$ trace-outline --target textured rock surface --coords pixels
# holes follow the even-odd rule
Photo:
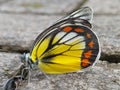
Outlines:
[[[120,25],[119,27],[120,21],[120,15],[113,16],[109,15],[111,16],[99,15],[95,16],[97,15],[95,15],[93,21],[93,29],[97,34],[100,40],[102,53],[103,55],[101,56],[105,58],[103,59],[107,59],[107,61],[119,63],[117,62],[120,62],[120,55],[119,57],[120,53]],[[108,59],[105,57],[109,57]]]
[[[39,90],[37,89],[47,90],[49,87],[49,90],[119,90],[120,88],[120,69],[119,64],[110,64],[106,62],[98,61],[97,63],[92,69],[82,73],[65,74],[63,75],[48,75],[49,79],[51,79],[49,80],[44,76],[42,75],[44,74],[39,74],[35,75],[35,73],[31,75],[33,76],[30,83],[25,87],[21,88],[21,90],[28,90],[26,89],[33,90]],[[54,83],[52,83],[49,81],[51,80],[54,81]]]
[[[10,12],[19,13],[31,13],[29,12],[34,13],[35,13],[46,14],[44,13],[50,14],[61,13],[61,14],[72,11],[78,4],[82,2],[82,0],[59,0],[61,1],[55,0],[51,0],[53,1],[47,0],[31,0],[33,1],[29,0],[13,0],[13,1],[6,3],[1,6],[0,5],[0,10],[3,11],[8,12],[12,13]]]
[[[40,15],[28,15],[27,13],[27,15],[5,14],[0,14],[0,26],[1,24],[0,30],[1,34],[0,32],[0,45],[2,50],[5,51],[11,51],[9,50],[13,51],[28,50],[29,48],[32,44],[32,43],[35,39],[43,30],[47,28],[54,22],[60,18],[62,16],[53,16],[55,15],[51,16],[45,15],[44,16]]]
[[[31,80],[27,86],[24,82],[22,87],[19,87],[19,90],[28,90],[26,89],[32,90],[36,90],[40,89],[45,90],[59,90],[64,89],[64,90],[68,88],[68,90],[81,90],[79,89],[85,90],[83,89],[92,90],[119,90],[120,86],[120,64],[111,64],[104,61],[98,61],[95,66],[91,69],[82,73],[62,74],[64,75],[48,75],[48,79],[44,74],[37,72],[39,71],[32,71],[31,74]],[[13,72],[18,69],[21,64],[20,61],[20,54],[10,53],[0,53],[1,60],[0,67],[3,67],[0,70],[0,76],[1,74],[0,81],[0,85],[2,88],[3,82],[5,82],[6,81],[8,77],[10,77]],[[50,81],[50,80],[54,81],[54,83]]]
[[[21,63],[20,58],[20,54],[14,53],[10,53],[0,52],[0,87],[2,87],[4,80],[5,82],[8,78],[9,77],[13,76],[14,71],[20,68],[18,67],[21,65],[20,61]]]
[[[31,74],[31,80],[28,84],[28,85],[25,84],[20,87],[19,90],[39,90],[37,89],[46,90],[61,90],[59,89],[66,90],[120,90],[120,64],[117,62],[120,62],[120,15],[119,11],[120,11],[119,5],[120,1],[118,0],[106,0],[104,1],[98,0],[51,0],[53,1],[45,0],[2,0],[0,2],[0,57],[1,61],[0,62],[0,90],[2,89],[3,82],[7,80],[11,75],[14,75],[14,71],[18,69],[21,64],[20,60],[20,56],[24,51],[28,51],[32,43],[39,33],[40,33],[45,29],[51,25],[67,13],[71,12],[79,7],[84,6],[88,6],[92,7],[95,13],[93,20],[93,29],[97,34],[100,40],[102,49],[102,54],[101,59],[104,60],[108,60],[106,61],[98,61],[97,63],[92,69],[82,73],[77,73],[58,75],[48,75],[48,79],[43,73],[36,71],[32,71]],[[108,63],[107,61],[111,62],[113,63]],[[49,81],[51,80],[55,81],[53,82]],[[119,64],[114,64],[117,63]]]
[[[108,0],[103,0],[105,1],[97,0],[88,0],[88,2],[85,2],[87,3],[83,6],[89,6],[94,9],[95,14],[99,14],[97,15],[101,14],[105,15],[116,14],[120,14],[120,4],[119,6],[120,0],[110,0],[112,1]]]

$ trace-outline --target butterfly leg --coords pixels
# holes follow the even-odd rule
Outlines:
[[[15,90],[19,87],[17,86],[20,86],[21,82],[23,79],[24,78],[20,76],[16,77],[18,76],[14,77],[13,77],[8,80],[3,87],[3,90]]]
[[[23,80],[26,80],[29,73],[29,70],[24,67],[26,66],[22,65],[21,66],[19,70],[18,70],[16,74],[7,81],[3,86],[3,90],[15,90],[21,85]]]

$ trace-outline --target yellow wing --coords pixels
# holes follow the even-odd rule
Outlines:
[[[63,31],[66,30],[70,27],[65,27],[64,29],[56,33],[55,31],[55,33],[53,32],[45,37],[43,40],[36,44],[36,45],[33,50],[31,54],[31,58],[33,62],[34,62],[38,61],[38,65],[40,69],[46,73],[57,74],[69,72],[72,72],[77,71],[81,69],[80,62],[81,64],[81,56],[85,47],[84,37],[79,35],[75,32],[67,32]],[[72,26],[71,29],[72,31]]]
[[[86,68],[92,65],[99,57],[100,53],[99,42],[96,35],[95,34],[91,29],[90,31],[91,26],[90,21],[91,23],[92,13],[92,12],[90,8],[89,7],[85,7],[81,9],[76,11],[64,18],[59,21],[50,27],[48,28],[38,36],[34,43],[30,53],[31,61],[34,63],[38,64],[38,66],[40,69],[42,71],[46,73],[53,74],[60,74],[65,73],[78,71],[82,69]]]
[[[31,58],[34,63],[38,62],[38,66],[43,72],[51,74],[59,74],[71,72],[79,71],[80,69],[88,67],[90,65],[92,65],[96,58],[98,53],[98,43],[94,43],[97,39],[94,34],[93,36],[92,33],[88,32],[89,30],[90,29],[82,28],[79,26],[75,25],[73,26],[67,26],[57,29],[54,31],[50,33],[45,36],[40,40],[36,43],[31,53]]]

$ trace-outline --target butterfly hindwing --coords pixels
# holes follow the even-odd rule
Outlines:
[[[56,73],[54,74],[62,73],[78,71],[83,68],[85,68],[94,63],[96,56],[97,58],[98,50],[98,43],[95,43],[97,39],[93,33],[87,28],[82,26],[75,25],[73,26],[65,26],[61,28],[59,28],[52,32],[47,35],[44,38],[41,42],[37,43],[38,44],[34,47],[31,57],[32,55],[32,60],[39,60],[38,62],[38,66],[39,66],[41,70],[47,73]],[[33,56],[36,56],[34,59]]]

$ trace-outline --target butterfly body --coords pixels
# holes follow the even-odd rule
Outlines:
[[[98,60],[100,53],[100,48],[99,41],[96,35],[91,29],[91,22],[90,24],[91,16],[92,15],[90,9],[91,8],[86,7],[86,8],[81,9],[60,20],[56,23],[50,27],[48,28],[38,36],[34,42],[32,49],[31,47],[30,58],[32,59],[30,59],[32,63],[36,63],[42,72],[44,72],[50,74],[60,74],[64,73],[75,72],[93,65],[95,62],[97,58]]]

